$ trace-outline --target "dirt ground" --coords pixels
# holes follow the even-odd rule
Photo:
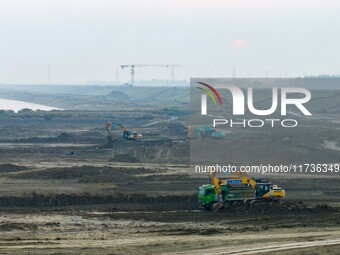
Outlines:
[[[13,115],[0,115],[0,198],[0,254],[272,254],[276,255],[301,254],[340,254],[340,174],[288,174],[284,176],[278,174],[254,175],[269,180],[287,190],[285,202],[251,207],[237,203],[231,208],[215,213],[199,209],[197,205],[197,187],[208,182],[208,175],[195,173],[189,169],[189,143],[185,140],[188,121],[185,107],[173,109],[166,105],[163,110],[146,109],[139,108],[140,112],[120,110],[116,113],[127,126],[144,134],[144,142],[123,141],[119,129],[113,132],[113,148],[107,148],[104,121],[113,115],[108,111],[65,111],[61,113],[29,113]],[[278,149],[277,157],[270,159],[274,162],[302,157],[307,161],[320,155],[333,163],[339,162],[338,138],[339,130],[334,128],[336,124],[330,117],[330,125],[319,128],[316,133],[312,130],[305,136],[313,135],[307,144],[302,144],[303,138],[295,139],[304,132],[290,133],[279,133],[264,138],[257,134],[248,144],[235,141],[240,137],[254,137],[250,132],[234,132],[228,154],[234,163],[242,163],[242,152],[251,145],[258,144],[263,147],[270,144],[270,150]],[[255,151],[250,157],[257,158],[267,151]],[[297,141],[299,146],[292,146],[292,141]]]
[[[198,209],[196,188],[207,181],[206,176],[188,173],[188,168],[185,164],[129,163],[111,162],[103,163],[102,159],[67,158],[60,159],[57,167],[53,156],[47,160],[42,158],[31,161],[30,157],[20,158],[17,163],[8,163],[1,166],[1,181],[0,248],[0,254],[160,254],[165,253],[184,254],[333,254],[340,246],[340,212],[339,201],[336,196],[330,196],[326,194],[339,194],[339,176],[317,176],[292,176],[283,180],[278,175],[267,176],[287,190],[287,201],[282,205],[276,203],[253,208],[242,204],[236,205],[229,209],[215,213]],[[306,189],[297,188],[302,179]],[[250,250],[257,253],[242,253]],[[334,187],[325,188],[327,184]],[[307,194],[314,192],[313,197]]]
[[[246,213],[222,212],[215,214],[198,210],[159,211],[156,204],[154,210],[144,211],[118,211],[110,209],[101,210],[93,209],[64,209],[41,211],[41,209],[32,211],[22,210],[19,214],[17,210],[13,211],[2,212],[0,218],[0,248],[1,254],[158,254],[165,253],[176,254],[181,251],[185,254],[243,254],[242,251],[252,250],[256,247],[263,252],[266,247],[289,245],[289,252],[286,250],[271,252],[271,254],[332,254],[340,245],[340,224],[338,210],[321,208],[297,212],[250,212]],[[324,243],[333,240],[331,244]]]

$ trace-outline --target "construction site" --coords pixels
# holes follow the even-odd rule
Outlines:
[[[244,164],[265,158],[269,151],[277,152],[266,161],[275,164],[286,164],[290,162],[315,162],[320,155],[328,163],[339,164],[339,122],[338,91],[318,91],[319,96],[311,101],[315,119],[299,117],[303,130],[297,129],[269,131],[265,129],[253,131],[248,129],[222,130],[207,126],[192,126],[189,120],[189,89],[185,87],[83,86],[65,86],[49,88],[33,86],[1,86],[0,97],[51,105],[64,110],[42,111],[21,110],[17,113],[6,111],[0,111],[0,181],[0,254],[335,254],[340,246],[340,176],[338,170],[331,173],[307,173],[242,175],[237,173],[231,176],[220,174],[198,173],[190,170],[190,142],[221,138],[227,144],[226,161],[237,165]]]
[[[0,255],[277,255],[317,255],[340,254],[340,71],[339,56],[340,0],[255,0],[124,0],[0,0]]]

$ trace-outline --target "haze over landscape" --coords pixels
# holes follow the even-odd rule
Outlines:
[[[175,78],[179,80],[187,80],[191,77],[232,77],[234,67],[236,77],[291,77],[322,74],[339,74],[340,15],[340,2],[333,0],[320,1],[266,0],[255,1],[237,0],[166,0],[162,1],[152,0],[140,1],[136,0],[116,1],[76,0],[72,1],[60,0],[36,0],[26,1],[0,1],[0,32],[1,36],[0,51],[0,84],[49,84],[48,69],[50,64],[51,76],[51,83],[57,84],[64,83],[83,84],[89,81],[114,81],[116,77],[116,69],[122,64],[180,64],[184,66],[176,69]],[[141,68],[136,71],[136,80],[169,79],[171,71],[165,68]],[[130,70],[118,68],[119,81],[126,82],[130,80]]]
[[[314,255],[337,254],[340,249],[340,62],[340,1],[331,0],[53,0],[0,0],[0,253],[4,255],[37,254],[127,255],[230,254]]]

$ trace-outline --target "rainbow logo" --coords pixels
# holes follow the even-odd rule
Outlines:
[[[206,87],[208,88],[206,88],[196,87],[199,89],[203,91],[204,91],[205,94],[209,95],[209,96],[213,101],[216,106],[217,104],[217,102],[215,96],[216,96],[221,106],[223,105],[222,100],[219,94],[211,85],[201,82],[197,82],[197,83]]]

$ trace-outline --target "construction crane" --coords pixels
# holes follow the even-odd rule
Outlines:
[[[175,67],[180,67],[183,65],[170,64],[166,65],[168,64],[133,64],[129,65],[121,65],[121,67],[122,69],[127,68],[131,68],[130,75],[131,73],[131,86],[135,85],[134,84],[134,80],[135,70],[136,67],[160,67],[171,68],[171,81],[173,81],[175,76],[174,71]]]

